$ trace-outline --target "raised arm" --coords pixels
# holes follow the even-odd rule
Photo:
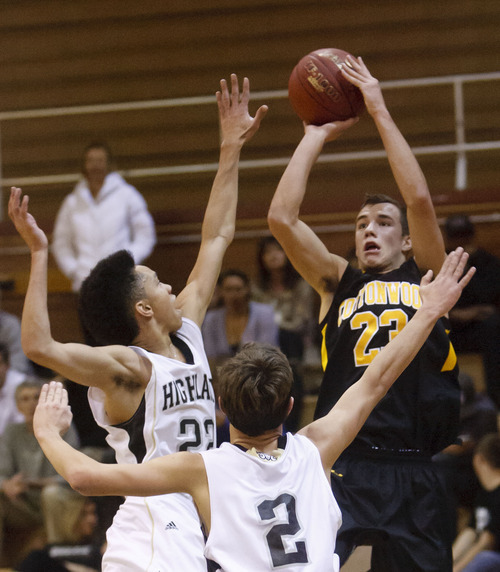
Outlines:
[[[119,346],[111,346],[107,348],[92,348],[82,344],[72,343],[64,344],[56,341],[52,336],[47,305],[47,283],[48,241],[46,235],[38,226],[35,219],[28,211],[28,196],[21,197],[21,189],[12,187],[8,208],[10,217],[19,233],[28,245],[31,255],[31,265],[29,282],[24,304],[21,325],[21,339],[24,352],[33,361],[52,370],[78,383],[106,388],[117,375],[126,380],[132,378],[137,382],[139,378],[148,381],[149,375],[146,363],[131,349]]]
[[[219,167],[211,191],[203,222],[201,244],[196,262],[185,287],[178,297],[178,303],[183,311],[183,315],[192,319],[201,326],[221,269],[223,257],[234,236],[238,193],[238,166],[241,149],[259,128],[261,121],[267,112],[267,106],[260,106],[254,118],[249,115],[248,108],[250,90],[248,78],[244,78],[242,91],[240,95],[237,75],[231,74],[231,94],[225,80],[221,80],[221,90],[216,95],[218,105],[221,136]]]
[[[373,119],[380,135],[389,160],[390,167],[407,209],[407,213],[414,256],[416,261],[420,268],[433,270],[434,274],[438,273],[445,258],[445,247],[425,177],[410,147],[393,120],[386,106],[378,80],[372,76],[361,58],[347,57],[347,65],[342,67],[343,76],[360,89],[363,94],[367,110]]]
[[[310,424],[300,431],[317,444],[325,469],[329,470],[342,451],[351,443],[373,409],[416,355],[427,338],[438,319],[447,313],[459,298],[463,289],[470,280],[475,271],[474,266],[463,276],[468,255],[460,247],[448,256],[435,280],[431,283],[432,271],[428,272],[422,280],[420,290],[422,305],[404,328],[389,344],[384,347],[365,371],[361,379],[348,389],[326,416]]]
[[[320,294],[322,301],[322,310],[326,310],[331,303],[332,291],[331,285],[338,283],[347,265],[345,259],[329,252],[325,245],[309,226],[299,219],[299,213],[305,194],[309,175],[325,143],[338,138],[343,131],[355,123],[357,118],[342,122],[336,122],[318,126],[304,124],[305,134],[296,149],[280,181],[271,203],[268,215],[268,222],[271,232],[280,243],[295,268],[310,285]]]
[[[72,415],[68,403],[67,393],[61,383],[53,381],[43,386],[34,418],[34,429],[35,435],[46,456],[59,474],[76,490],[82,494],[91,496],[120,495],[148,496],[176,492],[185,492],[191,494],[201,509],[202,516],[206,518],[209,513],[204,505],[208,502],[208,486],[204,464],[201,455],[188,452],[175,453],[140,464],[105,464],[97,462],[78,451],[63,440],[62,436],[71,423]]]

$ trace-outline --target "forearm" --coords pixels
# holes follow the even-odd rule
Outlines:
[[[277,229],[279,224],[289,225],[298,219],[300,209],[306,190],[308,180],[311,170],[323,148],[325,141],[324,133],[318,131],[311,131],[306,133],[297,147],[279,183],[271,203],[268,216],[269,223],[273,230],[273,226]]]
[[[92,490],[92,482],[90,479],[93,473],[99,470],[100,463],[88,457],[68,444],[57,432],[41,430],[36,432],[36,437],[45,455],[59,475],[69,483],[71,487],[83,494],[100,494],[96,491]]]
[[[242,144],[234,142],[227,143],[222,142],[220,151],[219,166],[213,183],[202,226],[202,241],[223,236],[229,244],[234,236],[237,203],[238,197],[238,167]]]
[[[41,249],[31,253],[31,269],[28,287],[24,303],[21,324],[21,339],[24,352],[31,359],[36,362],[40,363],[40,355],[43,351],[44,346],[52,339],[47,304],[47,275],[48,249]]]
[[[408,208],[412,208],[412,204],[420,200],[430,200],[428,189],[425,177],[409,145],[392,118],[386,107],[376,110],[372,115],[386,151],[391,169],[397,185],[400,191],[404,201]]]
[[[365,374],[368,378],[369,383],[377,386],[379,391],[385,394],[394,382],[412,361],[430,334],[436,322],[440,316],[434,311],[425,307],[421,307],[392,341],[378,353]]]

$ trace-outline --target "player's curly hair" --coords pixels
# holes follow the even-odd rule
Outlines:
[[[292,370],[285,355],[277,348],[269,344],[253,342],[244,345],[240,352],[225,362],[218,370],[218,390],[222,408],[233,426],[249,436],[258,436],[269,430],[274,429],[281,425],[287,417],[291,393],[293,378]]]
[[[383,203],[388,203],[392,204],[397,207],[400,213],[400,220],[402,228],[402,232],[403,236],[409,235],[409,227],[408,223],[406,206],[397,200],[387,195],[383,194],[371,194],[367,193],[365,196],[364,201],[360,208],[360,210],[367,205],[371,205]]]
[[[114,345],[131,345],[139,332],[139,326],[135,317],[134,304],[144,296],[143,278],[135,270],[135,263],[132,255],[127,250],[120,250],[103,259],[96,265],[82,284],[79,295],[78,312],[82,329],[87,344],[95,346]]]

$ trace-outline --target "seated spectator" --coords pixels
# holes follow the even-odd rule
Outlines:
[[[443,469],[448,482],[448,486],[453,515],[466,514],[472,511],[474,502],[480,489],[479,481],[474,471],[472,459],[474,450],[481,438],[488,434],[497,431],[497,408],[490,398],[484,394],[476,392],[473,378],[460,371],[459,380],[461,391],[461,401],[459,435],[460,443],[451,445],[433,458],[434,462],[439,463]],[[453,523],[450,533],[453,540],[460,529],[457,523]]]
[[[475,450],[473,460],[474,469],[481,484],[482,489],[475,503],[474,518],[469,527],[463,530],[459,535],[453,545],[454,567],[453,572],[496,572],[500,569],[500,435],[497,431],[482,438]]]
[[[97,572],[101,571],[102,546],[96,540],[95,535],[98,519],[94,501],[76,493],[68,487],[63,488],[58,486],[52,488],[55,494],[49,508],[52,512],[57,509],[58,518],[49,520],[46,524],[48,544],[43,548],[34,550],[15,568],[19,572]]]
[[[262,239],[259,244],[257,258],[259,273],[258,280],[253,289],[253,296],[255,300],[273,305],[275,313],[275,319],[279,327],[279,345],[281,350],[287,357],[292,367],[294,374],[294,383],[292,393],[294,400],[294,407],[286,423],[287,430],[294,432],[299,428],[299,424],[303,394],[302,365],[306,351],[313,350],[313,343],[315,327],[315,313],[313,308],[314,294],[313,289],[294,269],[281,246],[275,238],[271,236]],[[317,360],[319,364],[319,351],[317,347]]]
[[[34,378],[25,380],[18,385],[15,392],[15,402],[23,417],[24,422],[8,424],[0,442],[0,556],[2,556],[4,565],[12,565],[13,562],[5,562],[9,551],[11,559],[17,559],[29,545],[25,540],[26,536],[39,531],[43,528],[43,521],[41,499],[42,491],[47,485],[64,482],[58,475],[43,453],[33,433],[33,418],[42,383]],[[19,539],[23,538],[20,547],[13,540],[7,545],[4,541],[6,529],[10,532],[20,532]],[[72,428],[65,436],[65,440],[74,446],[78,446],[76,432]]]
[[[222,305],[207,312],[202,328],[204,343],[207,356],[212,362],[225,359],[236,354],[246,342],[257,341],[279,346],[278,327],[274,318],[274,310],[272,306],[251,300],[250,281],[246,273],[236,269],[230,269],[222,273],[219,279],[220,293]]]
[[[15,370],[27,374],[32,375],[34,372],[33,364],[24,354],[21,343],[21,326],[20,319],[16,316],[7,312],[0,310],[0,344],[7,346],[10,358],[9,361],[10,367]]]
[[[218,285],[221,305],[208,311],[201,327],[206,354],[209,360],[213,377],[214,390],[217,394],[217,383],[216,376],[217,368],[229,358],[237,353],[245,343],[253,341],[267,343],[279,346],[278,326],[274,317],[274,310],[272,306],[251,300],[250,281],[248,275],[239,269],[229,269],[220,274]],[[217,428],[217,444],[229,440],[229,425],[225,416],[218,408],[216,412]]]
[[[3,434],[7,426],[11,423],[20,422],[24,422],[24,417],[18,409],[16,405],[15,394],[16,388],[27,378],[26,374],[12,368],[10,364],[10,354],[8,346],[4,343],[0,343],[0,436]]]
[[[78,292],[82,282],[99,260],[121,249],[130,251],[136,263],[140,263],[150,255],[156,243],[156,236],[154,222],[142,195],[116,172],[111,171],[112,159],[111,152],[105,143],[94,143],[85,148],[82,170],[83,176],[74,189],[64,200],[57,214],[54,229],[52,252],[60,269],[72,282],[72,290]]]
[[[450,337],[457,353],[466,352],[480,352],[483,359],[487,392],[498,408],[500,408],[500,259],[476,245],[475,227],[467,215],[452,215],[445,222],[445,237],[447,249],[452,250],[458,245],[462,246],[469,255],[468,266],[476,266],[476,272],[454,308],[450,312],[451,331]]]

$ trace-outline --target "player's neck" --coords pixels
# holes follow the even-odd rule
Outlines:
[[[142,348],[152,353],[158,354],[173,359],[180,361],[185,362],[186,360],[180,349],[176,347],[172,340],[171,333],[165,333],[161,334],[157,329],[155,332],[142,330],[134,341],[132,345]]]
[[[282,434],[282,425],[275,429],[268,431],[261,435],[254,437],[245,434],[234,427],[235,426],[230,425],[230,442],[235,445],[238,445],[246,449],[250,449],[255,448],[257,452],[269,453],[273,452],[278,446],[278,439]]]

